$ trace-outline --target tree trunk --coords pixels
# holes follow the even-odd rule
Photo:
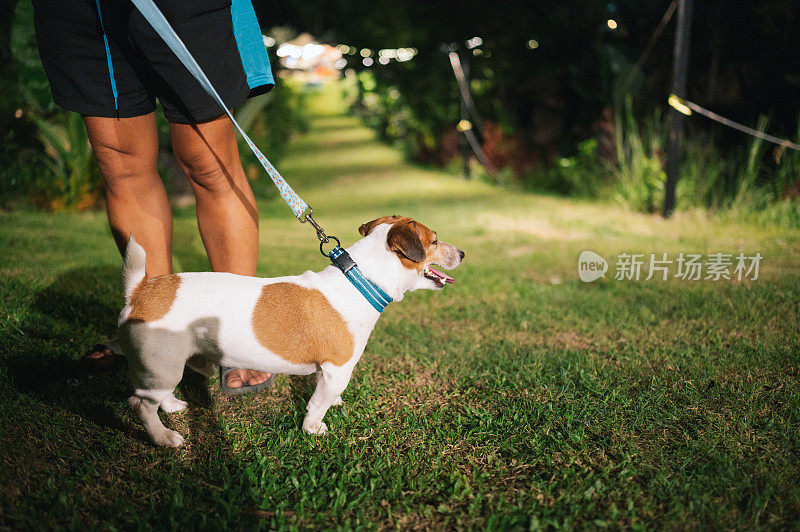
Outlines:
[[[677,26],[676,25],[673,65],[672,93],[681,98],[686,98],[687,75],[688,71],[690,29],[692,16],[693,0],[679,0]],[[673,107],[670,111],[670,126],[667,150],[665,195],[663,216],[670,217],[675,207],[675,194],[676,186],[679,176],[679,169],[682,152],[684,133],[684,116]]]

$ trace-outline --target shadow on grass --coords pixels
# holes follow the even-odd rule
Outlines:
[[[53,283],[29,297],[21,296],[18,302],[29,305],[15,310],[26,315],[19,336],[28,340],[19,346],[13,337],[6,337],[3,342],[13,346],[3,361],[4,410],[11,428],[0,440],[9,454],[11,468],[2,475],[23,493],[38,493],[36,499],[56,497],[74,481],[80,486],[82,471],[126,470],[136,472],[123,483],[113,483],[104,489],[105,501],[84,503],[98,507],[86,510],[90,520],[107,513],[112,522],[139,518],[136,512],[144,510],[151,525],[197,522],[194,511],[200,506],[217,508],[214,520],[223,522],[256,523],[251,511],[257,504],[243,463],[235,455],[217,414],[207,378],[187,369],[179,389],[190,405],[186,412],[176,417],[162,415],[166,425],[180,424],[189,444],[181,451],[152,448],[139,421],[127,412],[126,400],[130,391],[124,358],[102,372],[91,371],[82,359],[93,339],[108,338],[114,332],[121,299],[118,268],[109,266],[76,268],[60,274]],[[179,507],[174,501],[154,516],[150,504],[162,500],[164,490],[184,493]],[[128,499],[130,494],[140,505],[123,510],[127,517],[121,518],[117,506]],[[37,484],[48,478],[60,479],[42,491]],[[57,514],[37,518],[58,523]],[[114,473],[100,473],[100,479],[114,478]],[[29,286],[19,285],[15,290],[32,290]]]

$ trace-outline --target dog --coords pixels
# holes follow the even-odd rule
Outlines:
[[[172,394],[181,380],[185,365],[210,378],[220,365],[273,373],[305,375],[317,372],[316,389],[308,403],[302,427],[307,433],[322,434],[328,429],[322,419],[332,405],[341,404],[341,396],[381,314],[340,270],[332,265],[318,272],[307,271],[297,276],[262,278],[215,272],[178,273],[151,278],[145,275],[145,251],[130,235],[122,272],[126,304],[119,317],[120,344],[129,364],[130,379],[135,390],[127,403],[140,419],[152,443],[161,446],[179,447],[185,441],[181,434],[164,426],[158,415],[158,408],[168,413],[182,410],[188,405]],[[405,293],[421,289],[439,290],[455,280],[431,265],[451,270],[459,265],[466,255],[455,246],[439,241],[436,233],[410,217],[393,216],[378,218],[359,227],[362,238],[346,249],[366,279],[377,285],[395,302],[402,300]]]

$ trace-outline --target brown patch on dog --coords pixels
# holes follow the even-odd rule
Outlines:
[[[412,268],[419,269],[421,264],[425,261],[427,254],[427,249],[433,241],[433,234],[430,230],[413,220],[410,219],[394,224],[387,234],[387,243],[390,249],[398,255],[406,268],[410,269]],[[412,263],[411,268],[407,265],[408,260]]]
[[[330,304],[325,296],[319,290],[306,288],[292,283],[280,282],[265,285],[253,311],[252,324],[255,335],[260,344],[287,361],[298,364],[331,362],[338,367],[344,364],[353,356],[354,342],[353,337],[341,315]]]
[[[359,232],[362,236],[366,236],[376,227],[384,223],[389,223],[393,224],[402,221],[414,221],[409,217],[404,217],[396,215],[391,216],[384,216],[364,224],[359,227]]]
[[[170,274],[152,278],[144,278],[132,293],[129,304],[131,310],[128,317],[128,322],[149,322],[161,319],[169,312],[175,299],[180,282],[178,275]]]

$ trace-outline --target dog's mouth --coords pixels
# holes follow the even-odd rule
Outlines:
[[[452,277],[431,266],[427,266],[424,270],[423,273],[424,276],[434,281],[438,285],[436,286],[442,287],[446,284],[453,284],[456,280]]]

